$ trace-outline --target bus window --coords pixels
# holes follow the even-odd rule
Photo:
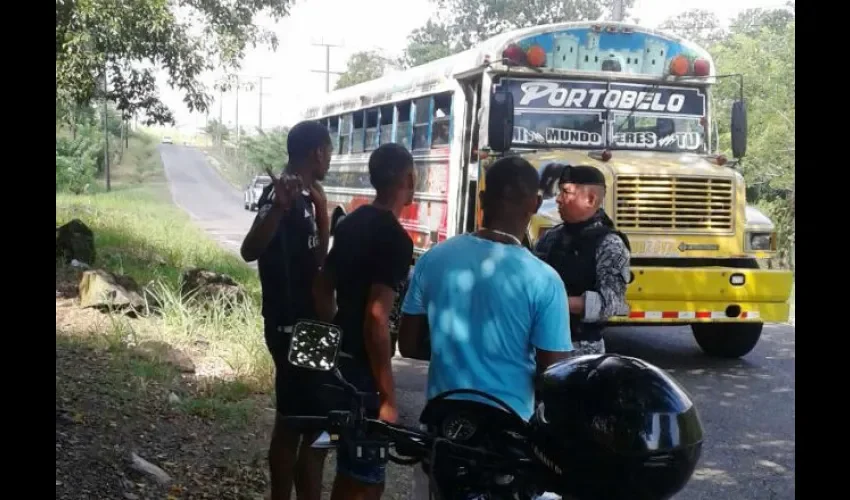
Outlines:
[[[345,114],[340,119],[340,123],[339,154],[347,154],[350,152],[351,132],[352,114]]]
[[[407,149],[411,149],[411,121],[410,123],[411,105],[410,101],[397,104],[398,112],[398,122],[396,130],[396,138],[395,142],[404,145]]]
[[[431,98],[420,98],[415,101],[415,112],[413,140],[412,149],[428,149],[428,127],[430,119],[430,102]]]
[[[378,108],[366,110],[366,112],[365,150],[370,151],[374,149],[378,146]]]
[[[449,136],[451,104],[451,93],[434,96],[434,109],[431,147],[442,146],[449,144]]]
[[[364,126],[364,111],[358,111],[352,114],[353,120],[352,144],[351,151],[353,153],[359,153],[364,151],[364,137],[365,133]]]
[[[339,151],[339,124],[340,118],[335,116],[328,119],[328,129],[330,134],[334,152],[335,151]]]
[[[392,142],[392,133],[393,123],[394,107],[390,105],[391,106],[382,106],[380,109],[380,144],[384,144]]]

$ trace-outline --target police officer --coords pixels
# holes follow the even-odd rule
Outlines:
[[[614,224],[601,207],[606,192],[604,175],[594,167],[553,164],[546,167],[541,179],[542,186],[555,175],[558,183],[557,204],[563,223],[551,229],[540,239],[535,248],[535,254],[553,267],[563,279],[568,295],[572,340],[576,355],[605,353],[605,348],[602,333],[604,322],[612,316],[629,314],[625,296],[630,274],[629,264],[630,254],[628,238],[614,228]]]

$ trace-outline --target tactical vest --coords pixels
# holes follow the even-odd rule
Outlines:
[[[558,272],[564,282],[569,297],[581,296],[584,292],[596,289],[596,252],[599,245],[608,234],[615,233],[629,246],[627,237],[614,229],[612,221],[603,212],[599,212],[585,223],[573,224],[564,224],[552,229],[556,234],[546,236],[555,239],[542,258]],[[597,341],[601,339],[602,325],[582,322],[580,315],[570,313],[570,328],[572,341]]]

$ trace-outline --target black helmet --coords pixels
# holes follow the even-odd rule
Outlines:
[[[580,500],[658,500],[670,498],[685,486],[692,474],[701,455],[703,429],[696,407],[681,385],[660,369],[640,359],[612,354],[579,356],[552,365],[542,374],[539,405],[530,422],[533,453],[540,466],[540,486],[549,491]]]

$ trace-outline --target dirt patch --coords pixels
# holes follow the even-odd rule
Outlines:
[[[56,499],[104,498],[147,499],[262,499],[267,490],[267,449],[274,416],[271,394],[257,394],[239,380],[204,376],[209,370],[184,373],[166,358],[150,357],[133,340],[132,329],[151,328],[149,319],[119,319],[97,311],[80,308],[76,299],[56,299]],[[412,469],[390,464],[385,499],[405,500],[410,489]],[[161,469],[171,479],[164,485],[153,475],[139,471],[133,464],[133,454]],[[325,499],[329,498],[335,472],[335,455],[330,452],[325,471]],[[184,351],[200,366],[211,366],[211,360],[205,357],[204,344]]]
[[[114,349],[102,350],[61,334],[57,338],[56,365],[56,498],[65,498],[255,498],[264,491],[265,479],[263,450],[267,437],[263,431],[269,427],[261,421],[260,402],[256,397],[246,399],[245,406],[252,406],[236,427],[230,419],[198,416],[189,402],[200,400],[197,387],[169,366],[156,364],[134,357],[130,353]],[[160,484],[155,477],[137,471],[131,464],[132,453],[159,467],[172,478],[169,484]]]

